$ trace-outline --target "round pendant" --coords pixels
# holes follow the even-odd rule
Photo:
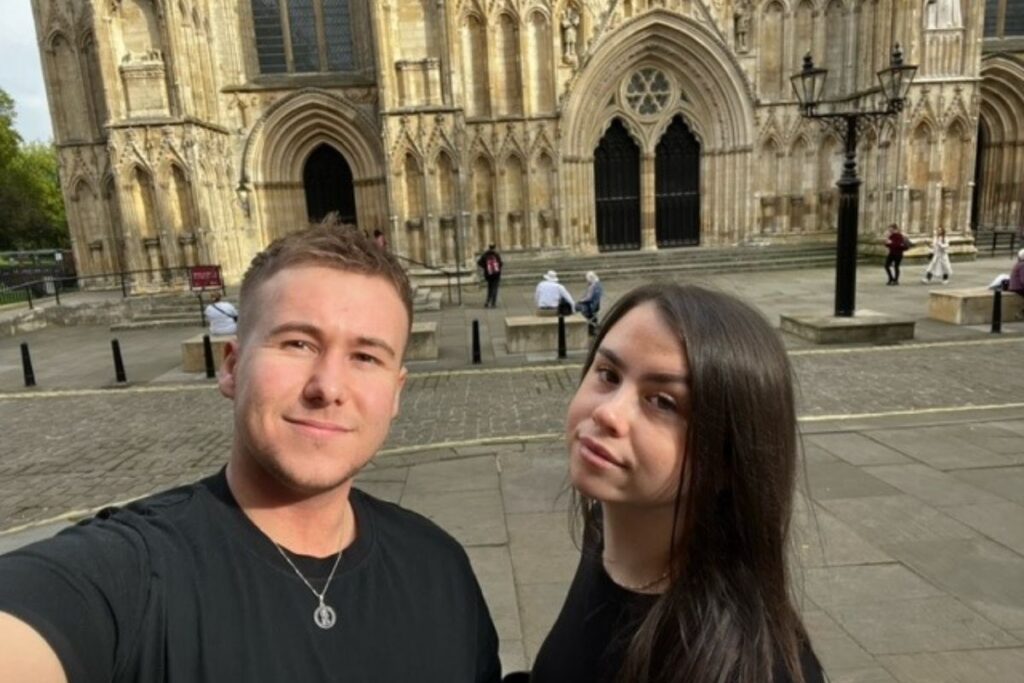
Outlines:
[[[333,608],[325,604],[321,604],[314,610],[314,621],[318,627],[325,630],[330,629],[336,624],[336,614]]]

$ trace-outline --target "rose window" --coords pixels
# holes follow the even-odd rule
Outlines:
[[[671,84],[663,72],[654,68],[645,68],[634,73],[628,82],[625,93],[626,99],[630,107],[640,115],[651,115],[660,112],[668,103],[671,97]]]

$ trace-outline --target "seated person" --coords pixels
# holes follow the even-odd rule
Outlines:
[[[575,307],[575,303],[571,295],[563,285],[559,283],[557,273],[550,269],[543,277],[542,281],[537,286],[535,292],[535,301],[538,315],[571,315]]]
[[[237,330],[238,311],[230,302],[222,301],[222,297],[219,293],[214,295],[212,302],[204,310],[204,314],[208,323],[210,335],[235,335]]]
[[[1016,293],[1021,296],[1024,296],[1024,248],[1018,251],[1018,259],[1009,276],[1007,286],[1007,290]]]
[[[1017,261],[1013,268],[1009,274],[1003,273],[995,277],[988,286],[989,289],[1008,291],[1024,297],[1024,248],[1017,253]]]
[[[588,271],[585,276],[588,285],[586,291],[581,299],[576,303],[575,307],[586,319],[596,322],[596,317],[599,310],[601,301],[603,294],[603,287],[597,275],[594,271]]]

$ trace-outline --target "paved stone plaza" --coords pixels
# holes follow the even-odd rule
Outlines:
[[[906,268],[903,287],[884,288],[878,267],[860,268],[860,307],[919,318],[916,342],[886,347],[817,348],[787,338],[799,386],[806,475],[795,519],[798,590],[815,647],[834,681],[927,683],[1024,681],[1024,546],[1024,323],[1007,324],[1003,335],[924,321],[928,287],[916,283],[917,268]],[[528,310],[531,287],[502,289],[499,309],[483,311],[482,292],[467,291],[467,306],[421,316],[441,322],[441,360],[414,364],[399,416],[384,451],[360,478],[360,485],[381,498],[395,500],[436,520],[465,545],[481,579],[501,637],[506,669],[526,668],[561,604],[578,555],[570,534],[561,420],[579,372],[579,354],[559,365],[542,356],[510,356],[502,350],[501,318]],[[223,465],[229,446],[230,406],[205,378],[181,374],[178,343],[196,331],[187,329],[121,333],[131,386],[113,390],[106,328],[49,329],[0,341],[0,531],[0,552],[51,533],[91,509],[199,478]],[[691,277],[747,297],[777,323],[780,311],[831,309],[832,271],[824,270]],[[982,284],[1010,262],[1004,258],[957,265],[956,287]],[[468,367],[467,320],[484,321],[484,367]],[[31,343],[40,387],[22,389],[18,342]],[[612,299],[635,282],[607,282]]]

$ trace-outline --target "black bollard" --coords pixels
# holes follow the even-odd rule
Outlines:
[[[993,297],[993,306],[991,318],[991,333],[1001,333],[1001,301],[1002,291],[999,289],[995,289]]]
[[[119,342],[116,338],[111,341],[116,380],[119,383],[126,383],[127,381],[125,369],[122,358]]]
[[[472,322],[472,364],[481,364],[481,347],[480,338],[479,321],[475,319]]]
[[[558,358],[563,359],[567,358],[566,331],[565,317],[562,315],[558,315]]]
[[[208,378],[215,378],[215,368],[212,344],[208,334],[204,334],[203,339],[204,357],[206,376]]]
[[[24,381],[26,387],[31,387],[36,385],[36,382],[28,344],[23,342],[20,346],[23,369]]]

